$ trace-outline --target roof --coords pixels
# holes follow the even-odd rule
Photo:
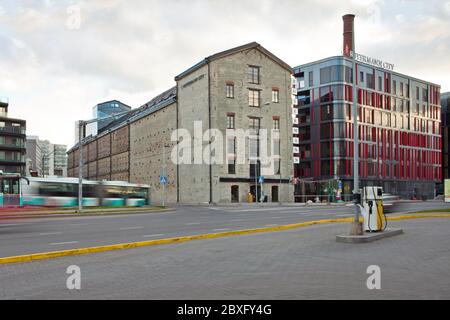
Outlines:
[[[416,78],[408,75],[391,70],[386,70],[382,68],[363,62],[357,60],[357,64],[376,69],[381,71],[388,72],[393,75],[394,75],[407,78],[411,80],[423,83],[432,85],[438,87],[440,87],[440,85],[432,82],[421,79]],[[352,59],[348,57],[341,55],[337,56],[332,56],[328,57],[318,60],[302,64],[297,66],[293,68],[294,72],[297,69],[301,69],[332,60],[340,60],[350,62],[352,62]]]
[[[91,135],[85,138],[83,142],[84,147],[89,143],[103,135],[104,135],[130,122],[137,120],[162,108],[175,101],[177,96],[177,87],[173,87],[155,97],[145,104],[139,108],[133,109],[113,121],[103,128],[101,130],[95,137]],[[78,148],[78,142],[72,148],[67,151],[68,153]]]
[[[96,104],[96,106],[107,104],[114,102],[116,102],[129,109],[133,108],[132,107],[118,100],[114,99],[115,100],[111,100],[103,102]]]
[[[223,51],[207,57],[198,63],[183,72],[175,77],[176,82],[177,81],[188,75],[198,69],[212,61],[217,60],[236,53],[252,49],[256,49],[260,51],[282,67],[292,73],[292,69],[289,65],[266,49],[257,42],[252,42],[247,44],[237,47]]]
[[[105,132],[112,129],[117,126],[127,121],[143,112],[148,111],[160,103],[176,96],[177,92],[176,91],[176,87],[172,87],[171,89],[167,90],[155,97],[151,100],[139,108],[133,109],[129,112],[117,119],[113,121],[109,124],[101,129],[100,133]]]

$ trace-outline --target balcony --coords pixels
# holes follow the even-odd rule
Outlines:
[[[9,99],[5,97],[0,97],[0,105],[6,105],[6,107],[9,103]]]
[[[8,126],[4,127],[0,127],[0,134],[5,133],[16,134],[25,135],[26,133],[26,129],[23,127],[17,127]]]

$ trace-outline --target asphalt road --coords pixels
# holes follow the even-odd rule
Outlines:
[[[206,233],[213,233],[288,224],[320,219],[349,217],[353,215],[353,207],[345,206],[312,206],[308,207],[290,206],[268,206],[258,207],[245,205],[241,206],[177,206],[174,212],[104,216],[52,218],[44,218],[28,220],[11,220],[0,224],[0,257],[4,257],[36,253],[88,247],[165,238]],[[403,203],[400,209],[403,211],[445,207],[443,202]]]
[[[403,227],[405,234],[365,244],[345,244],[335,242],[335,235],[348,231],[348,225],[336,223],[268,233],[236,236],[76,256],[25,263],[0,266],[0,299],[236,299],[450,299],[450,260],[449,235],[450,219],[415,219],[391,222],[393,227]],[[66,284],[68,278],[67,267],[77,265],[81,272],[81,290],[68,290]],[[380,268],[380,290],[369,290],[367,286],[368,267],[374,265]]]

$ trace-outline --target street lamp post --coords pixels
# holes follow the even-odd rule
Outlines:
[[[83,175],[83,144],[82,146],[83,138],[83,127],[85,123],[83,123],[85,122],[80,120],[79,123],[79,144],[78,142],[79,148],[79,164],[78,169],[79,167],[79,172],[78,179],[79,177],[78,194],[78,211],[81,213],[83,209],[82,201],[83,201],[82,197],[83,193],[83,187],[82,183]]]

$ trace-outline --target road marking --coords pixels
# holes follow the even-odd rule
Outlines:
[[[86,223],[81,223],[77,224],[68,224],[68,226],[83,226],[88,224]]]
[[[190,226],[191,225],[199,225],[202,223],[195,222],[193,223],[187,223],[186,225]]]
[[[338,217],[349,217],[354,215],[351,214],[346,214],[342,215],[335,215]]]
[[[284,217],[282,217],[269,217],[272,219],[280,219]]]
[[[155,237],[164,236],[164,234],[154,234],[152,235],[144,235],[141,237],[148,238]]]
[[[230,229],[228,228],[222,228],[218,229],[213,229],[213,231],[226,231]]]
[[[120,228],[119,230],[123,231],[128,230],[132,230],[143,229],[144,227],[142,226],[140,227],[128,227]]]
[[[235,222],[246,221],[243,219],[233,219],[229,221]]]
[[[61,232],[49,232],[47,233],[39,233],[40,236],[57,235],[59,235],[63,233]]]
[[[71,241],[69,242],[64,242],[54,243],[50,243],[50,245],[58,245],[73,244],[78,243],[78,241]]]
[[[265,227],[270,227],[279,226],[276,224],[267,224],[269,225],[265,225]]]
[[[0,227],[7,227],[16,226],[27,225],[23,223],[19,223],[21,224],[0,224]]]

